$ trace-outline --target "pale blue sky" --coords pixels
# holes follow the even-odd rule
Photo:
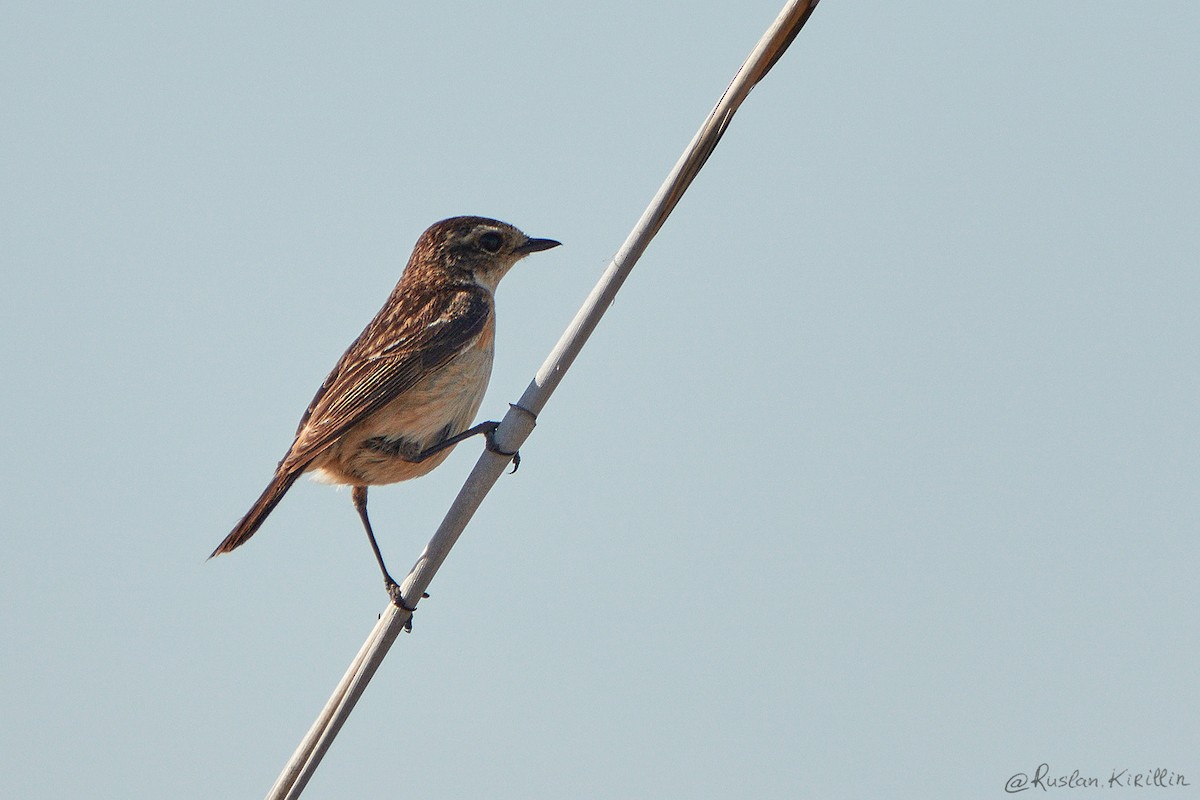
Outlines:
[[[1200,797],[1200,538],[1200,274],[1200,9],[1194,3],[826,3],[753,95],[548,406],[515,474],[500,480],[318,772],[305,798],[1001,798],[1007,778],[1048,761],[1054,774],[1170,768],[1193,783],[1170,797]],[[8,289],[0,294],[0,401],[5,417],[0,745],[0,796],[16,798],[226,798],[263,796],[387,602],[347,492],[302,481],[247,547],[210,563],[203,560],[260,492],[319,381],[391,290],[416,236],[435,220],[464,212],[498,217],[566,246],[525,261],[500,286],[496,371],[481,416],[496,419],[517,398],[780,2],[321,4],[6,4],[0,11],[0,243]],[[411,565],[475,460],[471,444],[426,479],[371,492],[376,531],[396,572]]]

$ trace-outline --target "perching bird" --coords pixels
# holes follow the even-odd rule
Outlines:
[[[475,434],[484,434],[491,449],[495,421],[470,427],[484,396],[492,368],[495,325],[494,293],[499,281],[520,258],[561,245],[556,240],[530,238],[511,225],[492,219],[464,215],[433,224],[419,238],[401,278],[379,312],[339,360],[302,416],[295,439],[264,492],[211,556],[232,551],[251,537],[301,474],[310,471],[321,481],[352,486],[352,500],[360,516],[392,600],[406,609],[398,584],[388,572],[367,515],[367,487],[401,481],[425,475],[445,460],[455,444]]]

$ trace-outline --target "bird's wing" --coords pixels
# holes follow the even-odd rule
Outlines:
[[[280,465],[281,471],[289,472],[301,469],[348,430],[414,386],[423,378],[446,365],[484,331],[490,309],[490,300],[481,292],[465,290],[460,292],[435,294],[415,309],[405,302],[410,309],[402,318],[396,315],[386,306],[345,353],[317,393],[303,417],[291,449]]]

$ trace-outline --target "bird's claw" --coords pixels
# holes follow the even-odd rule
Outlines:
[[[500,448],[495,441],[494,434],[500,423],[493,423],[493,426],[487,430],[485,434],[486,446],[488,450],[499,455],[510,458],[513,464],[513,468],[510,474],[515,474],[520,465],[521,459],[519,451],[508,452]]]
[[[404,631],[408,633],[412,631],[412,615],[416,609],[405,604],[401,588],[397,583],[390,581],[386,585],[387,593],[392,603],[402,610],[409,612],[410,616],[404,625]],[[429,598],[428,593],[422,593],[422,598]]]

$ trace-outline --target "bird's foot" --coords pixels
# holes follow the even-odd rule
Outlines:
[[[405,604],[401,587],[394,580],[387,580],[385,583],[387,593],[392,603],[402,610],[409,612],[410,616],[405,623],[404,628],[405,632],[411,633],[412,627],[412,615],[416,609]],[[429,598],[429,593],[422,593],[422,598]]]
[[[499,426],[500,422],[491,422],[489,427],[484,432],[487,450],[502,456],[508,457],[512,460],[513,468],[511,474],[515,473],[519,467],[521,460],[519,451],[505,451],[498,446],[495,440],[495,431]]]

